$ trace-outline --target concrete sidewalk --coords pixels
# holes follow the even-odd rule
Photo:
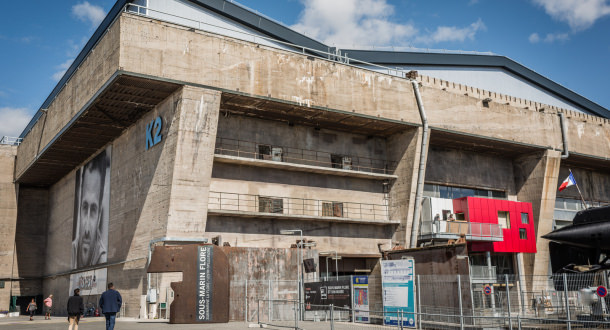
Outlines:
[[[232,322],[224,324],[204,324],[182,325],[170,325],[167,320],[142,320],[131,318],[118,318],[115,327],[116,330],[143,330],[170,329],[175,330],[208,329],[235,330],[248,329],[248,324],[241,322]],[[68,328],[67,316],[56,316],[49,320],[45,320],[43,316],[35,316],[33,321],[29,321],[29,316],[20,316],[18,317],[6,317],[0,318],[0,329],[7,329],[22,330],[28,329],[37,330],[64,330]],[[96,329],[105,329],[105,319],[102,317],[89,317],[80,319],[79,330]]]

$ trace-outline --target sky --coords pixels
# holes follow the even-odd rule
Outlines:
[[[505,56],[609,109],[610,105],[610,0],[352,0],[238,0],[244,5],[322,42],[343,48],[402,47],[488,52]],[[30,0],[26,1],[3,1],[0,7],[0,136],[18,136],[55,86],[63,74],[115,2],[114,0]]]

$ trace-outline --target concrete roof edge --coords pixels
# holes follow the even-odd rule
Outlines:
[[[351,58],[377,64],[386,65],[425,65],[450,66],[501,67],[552,93],[560,98],[580,106],[596,115],[610,119],[610,110],[609,110],[581,95],[561,85],[523,65],[505,56],[499,55],[477,54],[428,53],[426,52],[406,52],[384,51],[349,49],[343,49]]]
[[[493,67],[502,67],[526,79],[560,97],[584,108],[599,116],[610,119],[610,111],[596,103],[560,85],[524,66],[504,56],[481,54],[452,54],[444,53],[404,52],[349,49],[343,49],[354,59],[377,64],[418,64],[416,63],[405,63],[404,56],[411,55],[420,61],[420,65],[451,65]],[[334,48],[297,32],[286,26],[263,16],[245,7],[226,0],[187,0],[190,2],[213,11],[223,16],[236,21],[263,33],[283,41],[326,52],[333,50]],[[41,110],[47,108],[64,86],[120,13],[122,8],[132,0],[117,0],[117,1],[58,83],[22,132],[19,138],[24,138],[30,131],[42,114]]]
[[[302,46],[327,52],[332,48],[325,44],[312,38],[298,32],[272,19],[268,18],[261,14],[255,12],[247,7],[230,1],[222,0],[187,0],[190,2],[203,7],[223,16],[240,23],[279,40]]]

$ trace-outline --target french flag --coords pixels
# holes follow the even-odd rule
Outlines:
[[[561,191],[567,188],[568,187],[576,184],[576,182],[571,172],[570,173],[568,177],[567,177],[559,187],[559,191]]]

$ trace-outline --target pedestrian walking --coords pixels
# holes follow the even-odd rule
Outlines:
[[[122,298],[119,292],[115,290],[113,283],[108,283],[108,290],[103,293],[100,298],[99,302],[99,306],[106,319],[106,330],[113,330],[114,328],[116,313],[119,312],[122,304]]]
[[[83,299],[80,295],[80,289],[74,289],[74,295],[69,298],[67,305],[68,316],[69,326],[68,330],[78,330],[78,326],[81,315],[84,313],[84,306]]]
[[[33,321],[33,316],[35,313],[37,309],[37,305],[34,298],[33,297],[27,308],[27,312],[29,312],[30,318],[30,319],[28,320]]]
[[[49,320],[51,319],[52,305],[52,301],[53,295],[51,294],[44,300],[45,316],[45,320]]]

